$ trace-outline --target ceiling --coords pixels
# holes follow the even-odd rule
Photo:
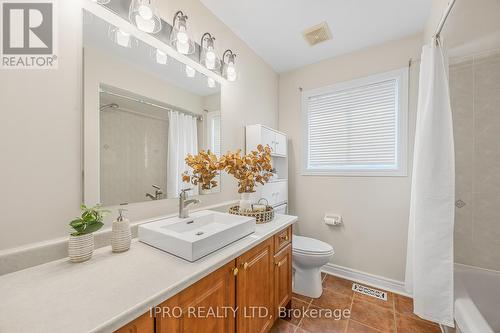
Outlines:
[[[271,0],[200,0],[208,8],[270,65],[279,73],[284,72],[312,63],[388,41],[398,39],[422,31],[426,20],[430,13],[431,0]],[[327,22],[333,35],[333,39],[311,47],[303,38],[302,31],[323,21]]]

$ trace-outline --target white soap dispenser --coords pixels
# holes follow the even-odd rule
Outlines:
[[[130,248],[131,242],[131,233],[130,224],[129,220],[124,217],[124,213],[127,209],[118,209],[119,215],[116,221],[114,221],[112,225],[112,229],[111,244],[113,252],[122,252],[126,251]]]

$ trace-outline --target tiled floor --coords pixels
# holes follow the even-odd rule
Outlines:
[[[292,300],[292,308],[297,316],[285,319],[279,319],[272,329],[270,333],[440,333],[441,331],[438,325],[421,319],[414,315],[412,311],[413,304],[412,299],[389,292],[387,301],[381,300],[352,291],[352,282],[330,275],[323,275],[324,292],[319,299],[312,299],[294,294]],[[350,310],[350,316],[336,320],[341,310]],[[326,314],[330,313],[330,317],[323,315],[322,319],[314,315],[312,310]],[[301,315],[305,310],[308,316]],[[333,310],[328,312],[323,311],[328,309]]]

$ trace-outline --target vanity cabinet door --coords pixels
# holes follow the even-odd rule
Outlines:
[[[237,333],[261,333],[268,332],[272,326],[275,318],[274,299],[274,264],[273,239],[270,238],[247,252],[237,259],[237,266],[239,270],[237,277],[237,303],[238,307],[237,322]]]
[[[145,313],[145,314],[126,325],[114,332],[117,333],[155,333],[154,326],[154,318],[150,314],[150,312]]]
[[[219,269],[161,304],[160,307],[163,313],[156,316],[156,333],[162,333],[235,333],[235,318],[233,310],[235,307],[235,272],[235,261],[232,262]],[[169,313],[165,313],[168,309]]]
[[[280,308],[284,308],[288,307],[292,296],[292,245],[288,244],[285,248],[282,249],[279,253],[275,255],[274,260],[275,267],[274,274],[275,302],[275,307],[277,312],[276,317],[279,313]]]

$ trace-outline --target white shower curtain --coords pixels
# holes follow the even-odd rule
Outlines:
[[[189,194],[194,195],[198,194],[198,188],[194,185],[182,182],[182,173],[190,168],[185,163],[185,158],[188,153],[193,154],[198,154],[197,125],[197,119],[193,116],[175,111],[168,111],[168,151],[167,174],[167,198],[173,198],[178,197],[181,189],[188,188],[194,188]]]
[[[421,59],[417,122],[413,168],[406,274],[406,288],[414,297],[414,312],[422,318],[453,327],[453,304],[454,300],[453,287],[453,245],[455,182],[455,166],[453,129],[448,77],[448,62],[439,40],[433,40],[432,45],[424,46]]]

